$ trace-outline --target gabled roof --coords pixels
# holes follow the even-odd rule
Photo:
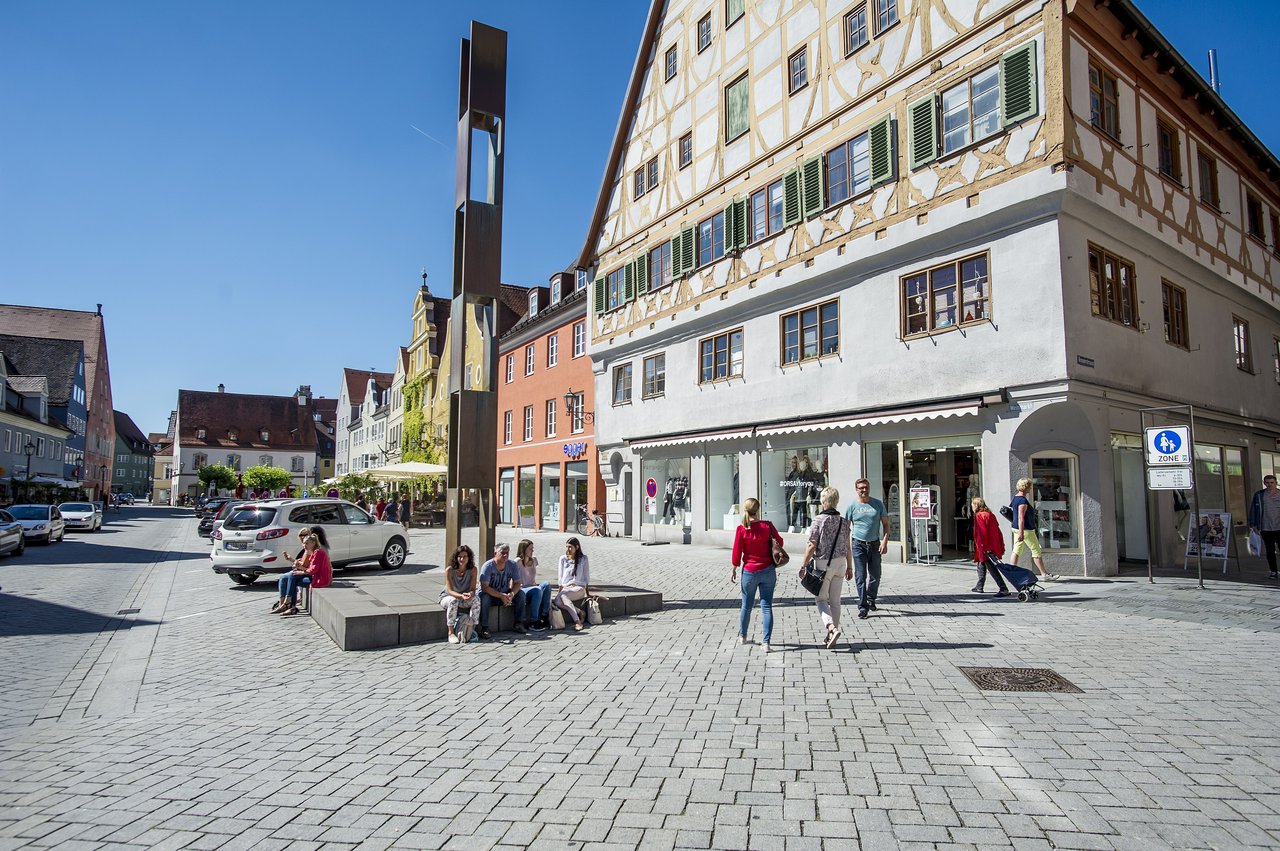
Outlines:
[[[48,386],[48,379],[42,375],[10,375],[7,379],[7,383],[14,391],[27,396],[43,393],[47,394]]]
[[[378,388],[389,388],[394,379],[395,374],[349,368],[344,368],[344,379],[350,404],[357,405],[364,403],[368,380],[372,375]]]
[[[49,406],[54,407],[66,406],[70,401],[75,381],[77,366],[84,350],[84,344],[79,340],[35,337],[10,334],[0,334],[0,350],[10,361],[20,374],[29,376],[42,375],[49,380]]]
[[[101,313],[17,305],[0,304],[0,333],[28,335],[33,337],[80,341],[83,345],[85,364],[85,386],[87,403],[91,406],[95,404],[96,377],[100,347],[105,353],[105,336],[104,319]]]
[[[296,396],[274,396],[188,390],[179,390],[178,404],[179,418],[178,445],[185,447],[201,447],[249,450],[311,451],[315,449],[315,431],[311,403],[299,405]],[[268,441],[262,442],[260,432],[263,428],[268,431]],[[204,428],[205,438],[197,438],[197,431]],[[233,440],[229,434],[234,430],[238,436]]]
[[[149,452],[149,442],[131,418],[126,414],[118,410],[113,410],[117,438],[124,440],[134,452]]]
[[[501,283],[499,292],[498,329],[499,337],[513,327],[528,310],[528,298],[529,288],[521,286]]]
[[[653,53],[655,42],[665,6],[665,0],[651,0],[650,9],[633,68],[599,190],[595,207],[588,228],[583,247],[575,264],[579,268],[588,268],[594,258],[595,235],[599,233],[608,210],[609,203],[639,99],[650,57]]]
[[[313,413],[320,414],[320,422],[332,423],[336,422],[338,400],[320,397],[312,399]]]
[[[433,296],[433,321],[436,327],[436,336],[429,343],[429,351],[432,356],[441,357],[451,315],[452,303],[449,299]]]

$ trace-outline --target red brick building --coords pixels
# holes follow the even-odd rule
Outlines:
[[[497,458],[499,478],[499,526],[574,531],[580,506],[602,512],[605,498],[594,436],[594,382],[587,347],[587,289],[575,289],[574,275],[566,272],[552,276],[550,287],[531,287],[527,312],[500,339],[498,381],[499,420]]]

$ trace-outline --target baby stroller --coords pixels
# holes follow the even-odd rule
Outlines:
[[[1018,566],[1002,562],[994,555],[989,553],[986,557],[987,566],[999,571],[1018,593],[1018,601],[1025,602],[1038,599],[1040,589],[1037,576],[1031,571]]]

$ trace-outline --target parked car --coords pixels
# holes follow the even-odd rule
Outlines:
[[[119,503],[125,505],[134,505],[135,498],[133,494],[129,492],[124,492],[119,495]]]
[[[67,529],[86,529],[92,532],[96,532],[102,527],[103,515],[100,507],[97,503],[83,502],[68,502],[59,504],[58,508],[62,515]]]
[[[222,503],[216,511],[200,517],[197,532],[200,537],[211,537],[214,529],[221,525],[221,521],[225,519],[234,507],[249,502],[246,500],[228,499]]]
[[[322,527],[329,542],[329,555],[335,568],[376,561],[385,569],[396,569],[404,563],[407,553],[407,541],[399,524],[381,523],[355,505],[342,500],[315,498],[258,501],[235,506],[220,528],[213,532],[212,568],[217,573],[229,575],[237,583],[251,585],[259,575],[286,573],[293,565],[281,553],[296,554],[300,548],[295,535],[301,527]]]
[[[23,527],[24,535],[28,540],[49,543],[62,540],[65,534],[65,523],[57,506],[29,504],[11,506],[8,511]]]
[[[22,524],[5,510],[0,510],[0,554],[11,553],[15,555],[21,555],[25,549],[25,536]]]
[[[230,497],[210,497],[199,503],[196,512],[196,517],[202,519],[206,516],[214,514],[223,504],[233,498]]]

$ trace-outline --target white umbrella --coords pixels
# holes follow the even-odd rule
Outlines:
[[[389,480],[402,480],[434,475],[442,475],[448,472],[448,468],[444,466],[425,462],[403,462],[382,467],[376,468],[365,471],[371,477]]]

